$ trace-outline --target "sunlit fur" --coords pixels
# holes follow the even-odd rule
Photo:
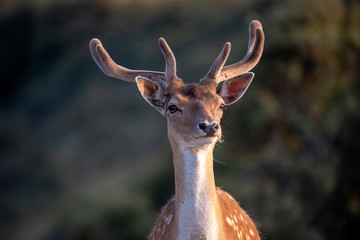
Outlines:
[[[199,123],[204,122],[208,123],[215,122],[219,123],[224,111],[220,107],[223,102],[222,98],[217,95],[214,91],[209,91],[208,87],[195,84],[188,84],[175,89],[173,88],[169,93],[169,100],[166,106],[176,105],[180,110],[173,114],[166,112],[166,116],[168,120],[168,133],[171,144],[179,144],[184,147],[203,147],[208,144],[214,144],[221,136],[221,127],[215,136],[211,137],[207,136],[199,127]]]
[[[218,95],[215,85],[199,84],[177,84],[168,89],[168,93],[162,95],[161,99],[153,99],[161,95],[154,92],[149,95],[143,94],[150,92],[143,89],[145,85],[152,89],[156,89],[149,82],[141,84],[138,80],[139,89],[148,102],[164,102],[162,111],[167,119],[168,127],[168,134],[173,153],[173,160],[175,175],[175,195],[163,209],[154,227],[148,237],[149,240],[156,239],[205,239],[209,240],[226,239],[260,239],[259,235],[254,224],[244,211],[240,208],[235,199],[215,186],[213,167],[213,151],[215,144],[221,137],[221,127],[214,135],[208,136],[199,128],[199,123],[203,122],[210,123],[220,123],[223,113],[221,106],[224,102],[225,96]],[[179,109],[174,112],[167,110],[168,106],[175,106]],[[233,90],[226,89],[220,92],[228,94]],[[233,89],[241,89],[237,87]]]

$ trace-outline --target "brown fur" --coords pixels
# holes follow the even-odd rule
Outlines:
[[[164,115],[168,118],[168,133],[173,152],[173,160],[175,175],[175,182],[176,194],[163,208],[159,217],[154,227],[148,236],[148,240],[157,239],[178,239],[179,235],[179,216],[182,203],[189,193],[185,181],[187,172],[186,167],[186,157],[182,151],[183,147],[188,145],[189,149],[193,149],[194,153],[202,149],[206,149],[205,175],[207,184],[203,186],[204,192],[200,197],[207,200],[214,207],[211,211],[215,214],[218,233],[217,239],[235,239],[256,240],[260,239],[258,232],[253,222],[245,212],[229,194],[215,187],[215,183],[213,169],[213,149],[216,142],[205,139],[205,144],[196,138],[202,134],[197,125],[202,121],[219,123],[223,114],[223,110],[219,106],[224,102],[222,98],[212,85],[202,84],[178,84],[168,89],[168,94],[163,99],[166,103],[166,108],[175,104],[180,111],[173,113],[166,111]],[[207,233],[206,226],[201,226],[201,221],[199,226],[194,226],[193,231],[187,239],[206,239]],[[229,84],[231,88],[222,91],[228,93],[237,94],[237,91],[243,91],[244,86]],[[211,212],[206,212],[207,208],[201,209],[193,209],[194,215],[204,219]],[[221,128],[217,133],[217,139],[221,139]],[[235,93],[231,92],[233,87]]]

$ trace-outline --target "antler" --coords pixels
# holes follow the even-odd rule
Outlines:
[[[166,71],[164,72],[153,71],[139,70],[132,70],[124,67],[117,64],[113,61],[108,53],[104,48],[101,42],[95,38],[90,41],[89,45],[91,54],[94,60],[101,70],[108,76],[131,82],[135,82],[135,77],[140,76],[145,77],[154,81],[160,84],[166,88],[170,82],[177,78],[176,73],[176,61],[174,55],[165,40],[162,38],[159,39],[159,45],[166,62]]]
[[[250,23],[249,28],[249,39],[248,50],[246,56],[240,61],[234,64],[227,66],[223,67],[228,57],[231,47],[230,43],[226,43],[224,47],[219,55],[214,62],[208,73],[202,81],[215,81],[217,84],[223,81],[230,79],[243,73],[251,70],[259,61],[263,51],[264,41],[264,35],[261,23],[255,20]]]
[[[217,79],[228,57],[231,49],[231,45],[228,41],[224,46],[222,50],[219,55],[214,62],[209,71],[205,77],[205,79],[210,80]]]

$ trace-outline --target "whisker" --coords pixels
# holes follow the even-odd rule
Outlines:
[[[223,161],[218,160],[214,158],[213,161],[222,165],[227,165],[227,163]]]

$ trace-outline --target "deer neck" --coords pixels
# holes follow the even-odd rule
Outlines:
[[[217,215],[218,204],[216,192],[213,168],[213,152],[214,144],[199,148],[193,148],[181,146],[182,145],[172,144],[173,152],[173,158],[175,173],[175,195],[176,199],[175,208],[177,218],[179,235],[178,239],[217,239],[218,233]]]

